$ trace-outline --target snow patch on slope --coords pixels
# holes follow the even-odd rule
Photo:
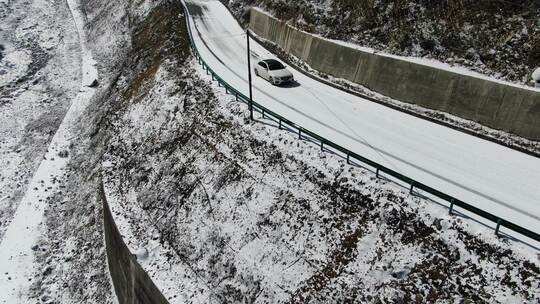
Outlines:
[[[10,47],[7,47],[5,51],[6,55],[0,61],[0,87],[5,85],[17,78],[21,76],[26,72],[31,61],[30,55],[26,51],[22,50],[10,50]]]

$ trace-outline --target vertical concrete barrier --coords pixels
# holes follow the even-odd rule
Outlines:
[[[108,204],[106,200],[102,185],[100,193],[103,203],[103,213],[104,229],[107,258],[110,273],[113,283],[116,295],[120,304],[167,304],[169,303],[152,281],[148,275],[133,256],[124,242],[118,229],[115,223]]]
[[[419,105],[427,108],[446,112],[462,118],[475,121],[489,127],[518,135],[533,140],[540,140],[540,91],[514,86],[449,71],[396,58],[374,54],[343,45],[303,32],[256,9],[251,9],[250,29],[260,37],[273,42],[284,51],[305,62],[314,69],[329,75],[354,82],[382,94],[401,101]]]

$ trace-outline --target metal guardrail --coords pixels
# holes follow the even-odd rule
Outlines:
[[[293,129],[298,130],[299,139],[304,134],[320,142],[321,150],[326,146],[330,147],[346,155],[348,164],[353,159],[375,168],[377,177],[382,172],[410,185],[410,193],[412,193],[416,188],[450,203],[450,213],[452,213],[454,206],[458,206],[470,212],[495,223],[495,234],[499,234],[500,227],[505,227],[532,239],[540,242],[540,234],[508,221],[442,192],[373,161],[347,149],[315,133],[310,131],[265,107],[255,101],[251,101],[254,110],[258,110],[264,116],[268,116],[277,122],[280,129],[286,125]],[[182,0],[185,13],[186,23],[191,43],[191,47],[196,58],[213,80],[217,80],[218,84],[224,87],[227,93],[234,95],[236,99],[250,105],[250,98],[242,93],[229,84],[211,69],[201,56],[195,44],[190,24],[191,22],[188,8]]]

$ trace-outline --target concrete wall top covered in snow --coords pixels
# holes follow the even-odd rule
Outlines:
[[[104,229],[107,257],[110,273],[119,304],[167,304],[169,303],[152,281],[151,279],[137,261],[136,257],[131,253],[124,242],[111,213],[102,186],[100,190],[100,195],[103,201]]]
[[[465,119],[472,120],[492,128],[512,133],[533,140],[540,140],[540,91],[505,84],[392,57],[375,54],[327,40],[296,29],[256,9],[251,9],[250,29],[260,37],[275,43],[286,52],[305,62],[315,70],[360,84],[374,91],[398,100],[449,113]]]

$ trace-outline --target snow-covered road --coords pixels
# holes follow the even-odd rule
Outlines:
[[[261,79],[254,76],[254,100],[275,112],[304,127],[346,148],[385,166],[507,220],[536,232],[540,231],[540,159],[504,147],[388,108],[325,85],[293,70],[298,85],[287,87],[276,87]],[[246,36],[243,30],[226,8],[218,1],[197,1],[191,0],[186,2],[193,21],[191,25],[195,43],[202,57],[213,70],[230,84],[246,95],[248,91],[247,74]],[[252,45],[252,65],[260,58],[276,58],[253,40]]]

